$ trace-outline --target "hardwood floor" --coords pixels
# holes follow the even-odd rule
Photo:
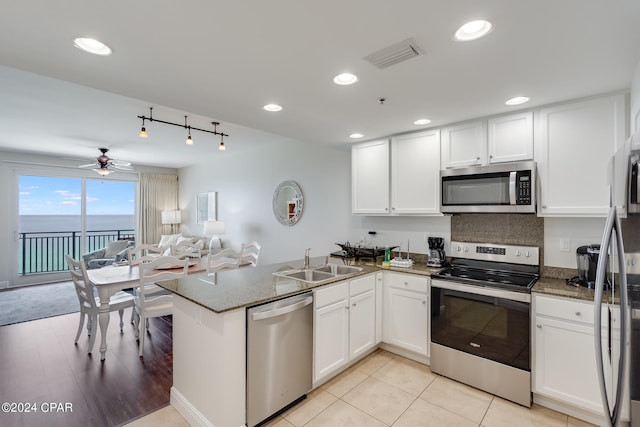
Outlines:
[[[150,319],[150,332],[145,338],[144,358],[140,360],[133,326],[129,321],[131,311],[125,310],[123,333],[118,328],[119,320],[117,312],[112,313],[108,331],[106,360],[101,363],[99,349],[99,332],[91,355],[87,354],[89,339],[85,331],[76,346],[73,342],[78,324],[78,313],[0,327],[0,403],[27,404],[38,411],[27,413],[15,413],[0,411],[0,426],[6,427],[71,426],[117,426],[169,404],[169,395],[172,384],[172,316]],[[56,409],[59,403],[71,405],[72,411],[54,412],[50,408]]]

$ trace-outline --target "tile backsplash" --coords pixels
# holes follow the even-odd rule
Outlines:
[[[540,261],[543,265],[544,255],[544,218],[529,214],[456,214],[451,217],[451,240],[456,241],[515,245],[536,246],[540,248]],[[541,266],[541,275],[549,277],[562,278],[567,278],[576,274],[575,270],[563,268]]]
[[[535,215],[523,214],[462,214],[451,216],[451,241],[479,242],[516,245],[537,246],[542,249],[544,244],[544,219]]]

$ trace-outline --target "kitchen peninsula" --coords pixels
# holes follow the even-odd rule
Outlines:
[[[303,260],[284,263],[225,270],[208,275],[204,273],[191,275],[179,280],[159,284],[174,293],[173,334],[173,386],[171,390],[171,403],[191,425],[240,426],[245,425],[246,335],[246,307],[264,303],[303,292],[318,286],[290,278],[273,275],[274,272],[302,268]],[[361,272],[321,282],[323,285],[375,272],[378,268],[364,265]],[[324,256],[311,259],[311,266],[324,265]]]

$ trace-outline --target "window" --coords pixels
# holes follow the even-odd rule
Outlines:
[[[133,238],[135,234],[135,182],[31,175],[19,175],[19,189],[18,274],[22,276],[40,273],[51,273],[65,271],[67,267],[63,257],[68,253],[77,259],[84,253],[107,246],[108,241],[124,238]]]

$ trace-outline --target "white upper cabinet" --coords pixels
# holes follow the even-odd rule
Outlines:
[[[536,138],[535,159],[537,163],[540,185],[539,216],[605,216],[609,210],[610,202],[609,162],[616,150],[626,139],[626,104],[624,95],[615,95],[542,109]]]
[[[496,163],[529,160],[533,159],[533,149],[534,145],[533,136],[533,112],[527,112],[494,118],[488,120],[488,152],[489,154],[488,163]]]
[[[533,159],[533,112],[525,112],[466,123],[451,127],[443,128],[442,133],[442,162],[445,168],[451,168],[475,166],[497,163],[527,160]]]
[[[444,168],[451,168],[471,166],[486,164],[487,154],[487,130],[485,121],[475,121],[451,127],[442,128],[442,164]]]
[[[439,175],[440,167],[440,130],[432,130],[423,132],[397,136],[391,142],[384,140],[352,145],[352,213],[357,214],[382,215],[439,215],[440,201]]]
[[[389,143],[387,139],[365,143],[353,145],[351,154],[352,158],[352,214],[389,214]]]
[[[440,130],[430,130],[430,131],[393,137],[391,144],[391,214],[434,214],[439,215],[440,203],[439,177],[440,169]]]

